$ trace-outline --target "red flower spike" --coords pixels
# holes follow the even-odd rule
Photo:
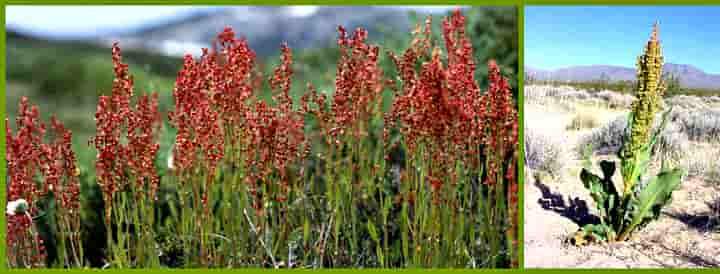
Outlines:
[[[96,135],[91,141],[98,151],[96,163],[96,172],[106,205],[105,222],[110,222],[112,202],[114,196],[117,191],[123,191],[128,187],[133,187],[137,195],[146,194],[153,200],[159,179],[154,166],[155,159],[159,145],[157,141],[157,133],[160,123],[160,118],[158,112],[157,95],[147,96],[141,96],[135,107],[131,108],[130,102],[133,95],[133,79],[129,73],[127,64],[122,63],[121,51],[116,42],[112,49],[112,56],[115,78],[113,82],[113,88],[110,96],[99,96],[96,115]],[[144,191],[149,186],[149,192]]]
[[[338,135],[353,130],[352,134],[359,135],[357,123],[368,119],[370,114],[376,109],[378,100],[383,87],[382,74],[378,64],[379,47],[365,43],[368,36],[366,29],[357,28],[351,37],[348,37],[344,28],[341,25],[338,29],[339,34],[338,43],[340,50],[340,60],[338,61],[335,82],[335,91],[331,107],[334,118],[332,127],[327,131],[334,139]]]
[[[69,214],[67,219],[75,225],[79,225],[79,181],[77,177],[77,171],[75,154],[72,150],[72,134],[55,118],[51,117],[51,132],[53,139],[49,142],[44,142],[46,129],[39,119],[40,115],[36,106],[30,106],[27,97],[21,98],[17,120],[17,131],[14,135],[6,118],[6,156],[8,171],[8,202],[23,199],[27,202],[28,210],[24,213],[7,215],[7,250],[9,262],[14,265],[20,260],[27,264],[22,266],[33,267],[44,266],[46,254],[42,241],[39,237],[31,216],[35,216],[39,212],[35,201],[53,191],[53,193],[59,208],[63,208]]]

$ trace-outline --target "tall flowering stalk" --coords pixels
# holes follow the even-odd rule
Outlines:
[[[122,63],[120,48],[115,43],[112,50],[115,77],[111,95],[99,97],[95,119],[97,128],[96,136],[91,140],[97,150],[96,170],[98,183],[103,193],[105,208],[105,221],[107,237],[107,255],[106,262],[113,267],[138,267],[157,266],[159,262],[157,256],[154,231],[154,208],[159,181],[155,166],[156,155],[159,148],[157,141],[160,118],[158,110],[158,99],[156,94],[140,96],[135,107],[131,107],[131,100],[133,96],[133,79],[129,73],[127,64]]]
[[[258,75],[254,67],[256,56],[243,39],[237,39],[232,29],[226,28],[218,37],[212,51],[206,50],[197,62],[190,56],[185,56],[185,64],[177,79],[174,94],[177,109],[169,115],[172,123],[178,130],[173,156],[174,168],[180,182],[180,234],[198,239],[202,257],[199,262],[185,261],[189,264],[199,264],[207,266],[240,265],[247,263],[244,253],[268,256],[273,265],[276,251],[269,248],[287,241],[288,223],[283,220],[287,215],[288,208],[286,203],[297,179],[290,170],[304,155],[303,146],[307,146],[304,134],[304,111],[307,107],[295,108],[290,94],[292,71],[292,52],[286,44],[281,46],[281,62],[268,81],[274,91],[271,102],[262,101],[258,93]],[[273,242],[265,243],[262,232],[277,230]],[[220,196],[219,209],[213,210],[213,193]],[[195,243],[185,247],[186,256],[193,253]],[[198,220],[195,224],[185,220]]]
[[[507,80],[501,76],[499,68],[494,61],[490,61],[488,65],[489,89],[486,94],[486,111],[484,116],[485,130],[484,142],[479,145],[485,148],[485,152],[481,154],[486,156],[486,178],[484,182],[489,188],[489,193],[495,193],[493,198],[490,194],[487,201],[496,205],[494,209],[500,212],[493,212],[491,216],[497,216],[497,218],[489,220],[494,229],[501,227],[495,233],[505,232],[506,236],[505,243],[511,266],[518,267],[518,244],[517,240],[518,226],[518,191],[517,170],[519,135],[518,122],[518,114],[513,102],[511,90]],[[491,235],[489,241],[493,242],[498,235]]]
[[[386,117],[386,135],[394,126],[400,129],[403,147],[407,150],[406,168],[401,174],[401,219],[410,221],[404,222],[401,228],[404,264],[438,267],[469,264],[497,267],[508,261],[516,265],[517,205],[517,189],[516,172],[518,132],[518,117],[507,80],[502,77],[495,62],[488,63],[490,88],[483,95],[474,76],[475,69],[471,44],[465,33],[465,19],[458,10],[442,22],[443,38],[446,51],[445,59],[441,48],[432,45],[430,30],[431,20],[427,19],[424,29],[418,25],[414,42],[401,57],[393,56],[402,80],[402,93],[397,94],[391,112]],[[423,59],[420,70],[416,71],[416,64]]]
[[[80,194],[79,169],[76,165],[76,157],[72,147],[72,132],[64,127],[55,117],[51,117],[51,128],[55,136],[53,142],[45,146],[45,156],[47,167],[44,176],[52,191],[57,205],[55,217],[56,231],[57,231],[56,240],[59,258],[61,265],[82,267],[84,258],[81,235],[80,212]]]
[[[287,246],[289,242],[289,237],[294,228],[290,221],[292,209],[290,205],[291,201],[297,198],[298,194],[292,193],[302,189],[300,183],[303,178],[302,170],[296,169],[305,156],[303,148],[308,146],[304,131],[305,125],[305,112],[306,106],[295,108],[290,94],[291,80],[293,74],[291,49],[285,43],[281,47],[281,62],[274,70],[269,80],[270,87],[273,91],[272,104],[261,101],[254,104],[254,112],[248,114],[248,122],[251,135],[248,143],[249,147],[246,164],[249,171],[247,181],[250,192],[255,198],[254,205],[256,221],[250,222],[258,227],[260,231],[273,231],[272,241],[262,246],[274,267],[278,267],[278,263],[275,257],[279,257],[278,251],[271,247],[278,246]]]
[[[331,96],[321,95],[310,86],[310,92],[302,98],[307,102],[313,102],[316,108],[307,111],[318,120],[319,128],[324,136],[324,150],[318,154],[324,164],[322,170],[328,213],[327,225],[331,227],[333,242],[325,243],[320,251],[321,264],[337,265],[342,261],[356,262],[361,248],[358,243],[361,236],[370,233],[376,245],[376,253],[380,265],[385,265],[383,255],[384,246],[375,230],[377,226],[384,227],[387,223],[387,211],[383,210],[376,218],[361,216],[357,206],[364,202],[379,202],[381,208],[388,208],[381,205],[386,200],[377,184],[382,182],[379,178],[382,167],[382,146],[380,142],[372,142],[381,138],[374,128],[381,121],[374,119],[380,116],[383,90],[386,80],[382,78],[382,71],[379,66],[379,46],[367,44],[368,31],[358,27],[350,36],[344,27],[339,26],[337,43],[340,51],[340,57],[337,63],[335,79],[335,90]],[[379,199],[375,199],[376,195],[380,195]]]
[[[27,98],[23,97],[21,100],[17,120],[17,134],[14,136],[6,118],[6,152],[9,189],[7,195],[8,208],[6,212],[7,224],[7,262],[10,267],[45,267],[46,252],[32,216],[38,216],[39,210],[36,203],[43,194],[41,186],[36,183],[34,178],[42,167],[40,146],[45,132],[45,126],[39,122],[39,112],[36,106],[30,107]]]
[[[289,93],[291,85],[292,69],[292,53],[284,43],[281,48],[282,54],[282,62],[275,70],[270,80],[270,86],[275,92],[273,99],[275,106],[271,106],[267,103],[262,101],[255,103],[253,111],[248,113],[247,123],[250,134],[248,141],[249,148],[247,158],[246,165],[250,170],[247,180],[253,190],[258,184],[269,185],[277,183],[281,191],[274,199],[281,202],[287,199],[286,195],[290,185],[290,177],[287,168],[301,157],[301,146],[305,143],[304,128],[304,113],[300,110],[293,110],[293,103]]]
[[[623,195],[630,195],[634,186],[640,178],[640,168],[637,164],[642,152],[650,141],[652,125],[659,107],[665,89],[665,85],[662,78],[663,58],[660,43],[658,39],[657,23],[653,28],[650,39],[647,43],[644,50],[644,54],[638,57],[637,64],[637,75],[638,79],[635,97],[636,99],[631,106],[632,112],[629,123],[631,125],[629,139],[624,145],[620,155],[623,160],[622,171],[624,186]]]
[[[27,98],[23,97],[20,102],[19,113],[16,120],[17,134],[14,135],[6,120],[6,134],[8,172],[9,178],[8,204],[6,214],[8,222],[7,238],[8,250],[8,262],[10,267],[42,267],[49,263],[69,267],[83,267],[82,243],[80,235],[79,172],[75,164],[76,159],[71,147],[72,133],[53,117],[51,119],[51,129],[54,139],[45,144],[46,127],[40,120],[37,106],[30,106]],[[58,262],[46,262],[46,252],[45,247],[36,227],[37,221],[43,219],[53,219],[58,232],[55,237],[58,258]],[[40,208],[38,202],[52,195],[56,207],[54,212],[48,212],[48,208]]]
[[[594,242],[626,241],[634,231],[659,217],[661,209],[670,201],[673,191],[679,187],[684,172],[680,169],[667,169],[663,167],[657,175],[648,175],[648,170],[658,135],[662,131],[668,120],[669,109],[662,116],[662,121],[659,128],[653,133],[652,128],[656,114],[660,109],[660,101],[665,89],[665,85],[661,77],[663,62],[657,24],[655,24],[650,38],[637,62],[637,82],[635,98],[628,119],[629,133],[624,137],[622,149],[618,153],[623,184],[623,190],[618,190],[612,180],[616,167],[616,162],[600,161],[602,178],[583,168],[580,177],[583,183],[590,191],[599,213],[601,223],[586,225],[574,234],[573,241],[579,245]]]

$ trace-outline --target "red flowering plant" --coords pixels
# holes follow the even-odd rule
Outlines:
[[[416,28],[414,40],[402,55],[384,59],[379,46],[369,43],[369,33],[361,27],[350,33],[338,26],[338,54],[332,91],[319,93],[310,83],[304,94],[295,94],[293,84],[303,72],[293,61],[304,60],[305,52],[294,56],[288,44],[280,45],[279,62],[266,77],[253,49],[230,28],[225,28],[199,57],[185,55],[172,92],[174,104],[167,117],[175,133],[166,173],[156,167],[162,122],[157,94],[134,96],[135,83],[117,45],[111,50],[114,76],[111,94],[97,98],[96,133],[91,143],[97,151],[95,178],[104,202],[102,208],[106,234],[105,267],[157,267],[161,264],[191,267],[314,267],[495,267],[517,263],[517,115],[509,85],[494,62],[489,62],[489,88],[480,88],[470,37],[465,32],[465,19],[458,11],[443,21],[441,46],[433,43],[430,18]],[[45,220],[44,200],[58,205],[48,218],[56,220],[57,263],[67,267],[84,265],[80,228],[79,173],[71,146],[72,133],[56,120],[51,120],[49,143],[37,110],[22,99],[15,134],[7,127],[8,192],[8,263],[15,268],[46,265],[45,248],[37,229],[38,220]],[[381,69],[386,61],[393,61],[398,70]],[[391,111],[383,113],[387,103],[392,103]]]
[[[95,118],[97,130],[96,135],[91,141],[97,150],[96,170],[97,182],[102,191],[105,208],[105,220],[107,239],[106,264],[117,267],[159,266],[153,229],[154,221],[154,207],[159,181],[155,165],[156,156],[159,146],[157,142],[160,119],[158,109],[158,98],[156,94],[140,96],[135,107],[131,107],[134,89],[132,77],[129,73],[127,64],[122,63],[120,48],[114,43],[112,50],[112,56],[115,77],[111,95],[99,97]]]
[[[197,240],[190,244],[184,241],[184,251],[189,252],[197,246],[201,251],[201,258],[205,257],[208,251],[205,246],[206,237],[202,237],[211,217],[210,206],[207,201],[211,201],[211,188],[215,178],[216,169],[224,155],[224,147],[225,141],[220,112],[216,107],[210,88],[214,74],[212,64],[214,59],[207,50],[204,50],[203,57],[198,61],[193,60],[192,56],[186,55],[183,68],[178,74],[175,88],[173,92],[175,100],[175,110],[170,113],[170,121],[177,130],[176,140],[173,151],[173,169],[179,177],[179,199],[182,210],[182,223],[179,227],[183,236],[198,235]]]
[[[282,56],[282,63],[275,69],[270,81],[270,86],[275,92],[273,99],[275,106],[271,106],[263,101],[256,102],[252,112],[248,112],[249,150],[247,151],[246,166],[250,169],[246,178],[252,192],[256,192],[257,184],[270,185],[276,180],[281,191],[274,199],[279,202],[286,200],[287,191],[290,186],[290,180],[287,168],[302,157],[301,149],[305,142],[304,129],[304,114],[303,110],[293,110],[293,102],[290,94],[292,71],[292,56],[290,48],[283,44],[281,48]],[[261,205],[256,204],[256,208]]]
[[[349,262],[356,264],[363,252],[358,241],[364,235],[368,235],[370,225],[374,229],[376,223],[387,224],[387,215],[365,216],[357,208],[368,204],[377,205],[376,195],[380,194],[382,179],[383,159],[381,135],[375,128],[382,128],[382,92],[388,81],[383,76],[379,61],[379,47],[368,43],[368,31],[358,27],[350,36],[344,27],[339,26],[337,44],[339,48],[339,58],[336,65],[334,92],[328,96],[326,92],[318,93],[312,85],[308,85],[309,92],[301,98],[302,106],[308,108],[304,111],[316,120],[321,144],[314,155],[321,165],[319,173],[327,201],[326,214],[329,219],[334,221],[331,235],[335,240],[333,245],[323,245],[323,249],[318,251],[322,264],[337,265]],[[379,265],[385,265],[380,257]],[[376,245],[380,238],[374,238]],[[385,201],[384,197],[378,200]]]
[[[274,93],[270,102],[261,99],[259,77],[255,65],[255,55],[245,40],[236,38],[231,28],[226,28],[217,38],[212,51],[205,49],[199,60],[186,55],[184,69],[179,73],[174,91],[175,109],[169,116],[177,131],[173,157],[173,168],[180,182],[180,204],[179,233],[186,236],[193,235],[201,251],[200,261],[185,261],[190,265],[197,264],[210,266],[247,264],[240,254],[267,253],[267,244],[242,246],[242,242],[257,242],[266,226],[284,226],[278,214],[288,209],[285,202],[289,197],[294,180],[301,176],[292,176],[289,170],[301,160],[306,142],[304,134],[304,110],[308,107],[294,108],[290,94],[292,71],[292,52],[286,44],[281,46],[281,62],[269,79],[269,84]],[[196,244],[191,242],[185,245],[184,250],[190,255]],[[243,211],[238,219],[238,207]],[[218,236],[212,239],[207,236],[211,234]],[[257,233],[248,234],[248,229]]]
[[[431,20],[427,20],[424,29],[418,25],[415,40],[402,56],[392,56],[402,80],[402,91],[396,95],[391,111],[386,116],[385,137],[396,127],[402,135],[400,143],[385,141],[390,145],[385,151],[393,151],[398,145],[406,150],[405,169],[400,176],[402,181],[400,194],[402,218],[410,221],[401,229],[403,252],[406,264],[432,266],[478,264],[496,267],[515,259],[516,245],[502,243],[514,241],[516,226],[517,188],[515,177],[517,134],[517,115],[507,81],[503,78],[494,62],[489,62],[490,82],[489,90],[483,93],[474,77],[476,66],[473,59],[472,46],[465,33],[465,19],[458,9],[442,22],[445,56],[439,47],[433,47],[430,32]],[[439,250],[451,257],[440,260],[432,255]],[[427,218],[443,221],[427,225]],[[467,254],[456,254],[452,250],[468,250]],[[468,231],[472,231],[461,241],[455,240]],[[417,63],[423,60],[420,70],[416,71]],[[466,216],[457,219],[458,214]],[[479,231],[473,227],[480,225]]]
[[[16,135],[12,131],[6,118],[6,155],[8,170],[8,201],[6,210],[7,224],[7,262],[10,267],[43,267],[49,264],[56,264],[68,267],[83,267],[82,243],[80,236],[80,228],[79,171],[76,166],[76,159],[71,147],[72,133],[53,117],[51,119],[51,132],[55,139],[46,143],[46,126],[41,122],[37,106],[30,106],[27,97],[22,97],[16,121]],[[57,262],[48,262],[44,242],[37,228],[38,222],[54,223],[58,232],[54,239],[57,257]],[[48,198],[56,205],[52,211],[48,206],[46,200]]]

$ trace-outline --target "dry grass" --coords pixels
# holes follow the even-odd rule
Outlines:
[[[569,125],[565,128],[568,130],[575,130],[592,129],[597,127],[600,125],[599,121],[597,117],[591,113],[577,113],[572,119]]]
[[[720,160],[720,148],[711,146],[700,146],[696,149],[694,149],[692,153],[688,153],[692,156],[684,158],[681,165],[687,170],[689,176],[695,176],[701,178],[705,181],[720,186]]]

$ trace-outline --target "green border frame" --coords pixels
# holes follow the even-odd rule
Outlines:
[[[103,0],[96,1],[86,0],[47,0],[41,1],[19,0],[6,0],[0,7],[0,20],[2,24],[2,31],[0,35],[0,71],[0,85],[3,92],[0,101],[0,113],[6,116],[6,58],[5,5],[206,5],[210,6],[215,5],[481,5],[485,6],[500,5],[512,5],[517,7],[519,50],[518,86],[519,90],[518,95],[519,121],[523,126],[519,128],[520,139],[519,144],[520,157],[519,162],[519,220],[519,249],[520,269],[486,269],[482,270],[448,269],[421,270],[417,269],[338,269],[316,270],[275,270],[296,272],[305,271],[320,271],[338,273],[356,273],[360,272],[383,273],[411,273],[425,271],[437,273],[488,272],[511,272],[544,273],[563,272],[567,273],[580,272],[607,273],[657,273],[658,271],[666,273],[688,273],[698,271],[705,273],[714,273],[717,269],[608,269],[524,269],[524,127],[524,100],[523,96],[524,80],[524,15],[525,5],[676,5],[680,6],[703,5],[720,5],[720,0],[582,0],[453,0],[446,1],[438,0],[327,0],[319,1],[297,0],[242,0],[238,1],[226,0],[175,0],[150,1],[134,0],[113,1]],[[113,272],[150,272],[154,273],[169,272],[198,273],[214,272],[218,273],[260,273],[273,270],[259,269],[140,269],[124,270],[102,270]],[[6,234],[5,215],[0,213],[0,270],[7,270],[5,262],[5,240]],[[87,270],[79,269],[66,270],[62,269],[20,270],[14,269],[8,271],[27,271],[47,273],[79,273]],[[5,119],[0,119],[1,134],[0,143],[0,153],[4,163],[5,151]],[[3,185],[6,185],[6,164],[1,164],[0,169]],[[6,197],[6,188],[0,187],[0,197]]]
[[[0,119],[0,125],[4,130],[6,127],[5,122],[6,116],[6,60],[7,56],[5,47],[6,43],[5,18],[5,3],[0,8],[0,23],[2,23],[2,31],[0,34],[0,50],[2,54],[0,57],[0,72],[2,75],[0,78],[0,84],[2,91],[2,95],[0,99],[0,113],[4,119]],[[3,160],[2,164],[0,164],[0,170],[2,185],[0,188],[0,195],[4,205],[7,199],[6,192],[7,179],[6,172],[6,142],[6,131],[2,130],[0,141],[0,153]],[[7,257],[5,252],[6,246],[6,231],[7,227],[4,213],[0,218],[0,263],[2,263],[2,268],[7,268],[5,261]]]
[[[524,80],[524,47],[525,9],[523,5],[519,5],[517,13],[518,23],[517,22],[518,32],[518,68],[516,77],[518,82],[518,96],[517,100],[518,108],[518,127],[519,132],[518,149],[519,153],[518,162],[518,208],[518,218],[519,234],[517,238],[519,242],[518,245],[518,251],[519,269],[525,269],[524,226],[524,190],[525,180],[524,175],[525,163],[524,159],[525,154],[524,137]]]

